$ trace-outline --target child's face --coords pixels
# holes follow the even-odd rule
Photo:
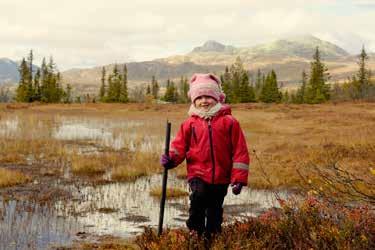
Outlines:
[[[217,104],[217,101],[213,98],[212,97],[203,95],[204,96],[199,96],[199,97],[195,99],[194,103],[195,107],[199,109],[200,110],[204,111],[208,111],[214,106]]]

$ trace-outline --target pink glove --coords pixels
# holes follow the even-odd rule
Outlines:
[[[231,185],[232,187],[232,192],[235,196],[236,195],[240,194],[242,189],[243,185],[242,183],[235,183]]]
[[[174,167],[174,163],[173,161],[168,155],[165,154],[161,155],[160,162],[160,163],[164,168],[169,169],[173,168]]]

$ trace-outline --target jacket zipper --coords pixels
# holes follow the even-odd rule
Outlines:
[[[210,148],[212,164],[212,184],[214,184],[215,172],[215,162],[213,146],[212,133],[211,121],[209,119],[208,122],[209,136]]]

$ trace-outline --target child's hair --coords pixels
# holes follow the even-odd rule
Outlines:
[[[220,79],[216,76],[210,73],[208,74],[198,74],[198,73],[193,75],[190,81],[190,86],[188,94],[188,97],[190,97],[193,104],[197,97],[205,95],[205,96],[209,96],[213,98],[218,102],[224,103],[225,99],[225,95],[222,90],[221,87],[221,83]]]

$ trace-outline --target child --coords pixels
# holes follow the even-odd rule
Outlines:
[[[221,232],[221,226],[223,219],[223,202],[227,192],[228,185],[232,184],[232,192],[237,196],[241,191],[242,187],[247,185],[249,165],[249,155],[244,135],[237,120],[232,117],[230,106],[223,104],[225,96],[221,89],[221,82],[214,74],[194,74],[190,81],[190,87],[188,95],[191,99],[192,103],[188,113],[190,117],[183,122],[175,138],[172,142],[169,155],[161,155],[161,165],[168,169],[178,166],[186,157],[188,180],[191,191],[190,200],[189,217],[187,221],[187,226],[191,231],[195,231],[201,236],[204,232],[208,238],[213,233]]]

